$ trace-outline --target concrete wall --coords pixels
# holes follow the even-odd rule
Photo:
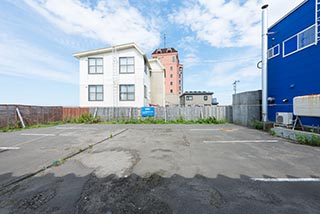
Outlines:
[[[178,94],[166,94],[165,97],[166,106],[179,106],[180,104],[180,99]]]
[[[233,102],[232,106],[233,112],[233,123],[245,126],[250,126],[253,120],[261,120],[261,106],[262,94],[261,90],[257,90],[259,91],[252,91],[235,94],[233,96]]]

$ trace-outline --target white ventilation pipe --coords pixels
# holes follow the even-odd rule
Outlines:
[[[264,4],[266,5],[263,5],[261,9],[262,9],[262,120],[263,122],[267,122],[268,120],[267,97],[267,70],[268,54],[267,56],[268,48],[268,14],[267,12],[268,4]]]

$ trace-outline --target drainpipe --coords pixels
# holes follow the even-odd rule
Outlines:
[[[261,9],[262,9],[262,120],[264,123],[268,121],[267,96],[267,66],[268,58],[267,60],[268,44],[268,14],[267,12],[268,4],[264,4],[266,5],[263,5]]]

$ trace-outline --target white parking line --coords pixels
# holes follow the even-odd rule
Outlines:
[[[20,149],[20,147],[0,147],[0,150],[16,150]]]
[[[21,135],[26,136],[57,136],[54,134],[49,134],[35,133],[21,133]]]
[[[221,128],[217,129],[190,129],[190,131],[237,131],[238,129],[224,128]]]
[[[320,178],[251,178],[251,180],[255,181],[266,182],[320,182]]]
[[[232,140],[228,141],[203,141],[203,143],[276,143],[279,141],[277,140]]]

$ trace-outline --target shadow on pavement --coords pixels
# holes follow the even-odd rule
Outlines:
[[[236,179],[220,175],[215,178],[208,178],[201,175],[197,175],[191,178],[186,178],[179,175],[174,175],[168,178],[155,174],[143,178],[135,174],[120,178],[114,175],[102,178],[98,178],[93,174],[81,177],[71,174],[61,177],[57,177],[53,174],[43,174],[23,181],[0,192],[0,213],[23,213],[74,213],[131,214],[139,213],[148,214],[167,214],[176,213],[180,214],[235,213],[318,213],[320,209],[319,201],[320,197],[320,183],[305,183],[301,182],[295,183],[268,183],[251,181],[249,177],[244,175]],[[0,178],[11,176],[10,174],[3,174]]]

